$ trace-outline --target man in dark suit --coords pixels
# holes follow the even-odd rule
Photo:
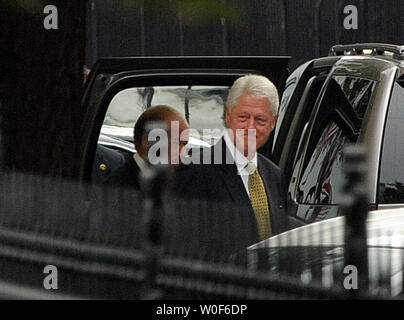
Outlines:
[[[118,151],[109,148],[100,144],[98,144],[96,148],[96,152],[93,164],[91,180],[93,184],[97,184],[102,182],[112,172],[123,164],[125,160],[125,156]]]
[[[287,226],[286,203],[286,189],[280,169],[267,158],[255,152],[265,144],[275,126],[277,118],[279,101],[277,90],[270,80],[262,76],[254,75],[247,75],[236,80],[231,89],[227,100],[225,121],[227,128],[223,136],[213,147],[193,152],[191,156],[184,160],[192,164],[181,166],[177,173],[177,183],[175,187],[177,194],[181,196],[205,199],[214,202],[224,202],[231,206],[247,208],[245,214],[256,222],[258,237],[250,240],[251,244],[257,240],[262,240],[286,230]]]
[[[143,112],[137,121],[134,128],[134,141],[136,150],[135,154],[120,167],[114,171],[103,181],[102,185],[113,185],[115,186],[130,187],[140,191],[140,174],[151,160],[149,157],[149,144],[146,125],[153,122],[164,122],[167,128],[168,139],[167,141],[167,159],[170,164],[172,169],[179,165],[182,150],[187,141],[182,132],[189,128],[187,122],[179,112],[169,106],[163,105],[159,105],[150,108]]]

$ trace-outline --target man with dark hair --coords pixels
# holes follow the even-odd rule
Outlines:
[[[149,146],[150,137],[148,137],[147,124],[154,122],[164,122],[167,128],[167,144],[162,147],[167,149],[167,164],[170,164],[172,170],[181,163],[181,157],[185,154],[183,150],[187,142],[186,130],[188,129],[188,124],[184,117],[176,110],[166,105],[157,105],[149,108],[140,116],[135,125],[134,130],[134,142],[136,150],[134,156],[113,172],[103,181],[103,185],[116,185],[136,188],[140,190],[139,175],[141,171],[143,171],[148,163],[153,163],[153,155],[150,151]]]

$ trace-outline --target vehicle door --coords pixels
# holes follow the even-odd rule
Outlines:
[[[288,78],[285,87],[284,93],[281,100],[279,115],[275,131],[273,152],[272,153],[272,158],[279,166],[282,170],[287,184],[291,181],[292,168],[295,158],[299,142],[306,124],[323,87],[329,73],[334,64],[341,58],[339,57],[327,57],[310,61],[297,68]]]
[[[362,77],[359,72],[355,73],[351,69],[354,64],[350,64],[348,68],[336,65],[326,81],[325,86],[311,115],[305,131],[302,136],[293,167],[291,179],[288,191],[296,218],[308,223],[334,217],[339,214],[340,206],[344,201],[343,189],[345,180],[343,171],[344,161],[342,152],[345,144],[358,142],[366,113],[371,105],[377,84],[377,80],[369,77]]]

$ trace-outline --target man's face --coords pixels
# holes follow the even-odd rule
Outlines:
[[[246,156],[255,154],[255,151],[262,147],[268,139],[270,134],[274,128],[278,117],[273,115],[270,109],[270,104],[267,98],[257,98],[247,93],[245,93],[240,96],[236,105],[232,108],[226,108],[226,124],[236,138],[234,142],[237,148]],[[254,139],[256,148],[248,153],[248,148],[254,148]],[[255,136],[251,130],[249,135],[249,129],[255,129]]]

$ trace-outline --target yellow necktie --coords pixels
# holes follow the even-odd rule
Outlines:
[[[246,170],[250,173],[249,177],[248,186],[250,194],[250,200],[257,220],[258,228],[261,240],[268,239],[271,235],[270,213],[267,196],[264,183],[254,163],[250,162],[247,165]]]

